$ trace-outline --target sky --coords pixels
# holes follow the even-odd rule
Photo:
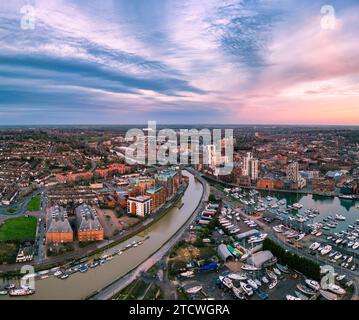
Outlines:
[[[0,2],[0,125],[39,124],[138,124],[153,120],[163,124],[330,124],[359,125],[359,0],[180,0],[118,0],[114,1],[72,0],[12,0]],[[335,16],[331,18],[331,7]]]

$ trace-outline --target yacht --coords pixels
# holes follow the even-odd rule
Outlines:
[[[308,296],[313,296],[316,292],[313,290],[301,284],[298,284],[297,287],[297,289],[305,294],[310,295]]]
[[[277,277],[275,273],[268,269],[267,268],[266,272],[269,277],[270,278],[276,280],[277,280]]]
[[[237,272],[233,272],[229,274],[228,273],[227,277],[233,280],[246,280],[247,278],[246,274],[244,273]]]
[[[234,296],[240,300],[246,299],[245,298],[243,294],[242,294],[241,290],[233,286],[232,290],[234,295],[236,295]]]
[[[286,299],[289,300],[302,300],[302,299],[288,294],[287,296],[286,294]]]
[[[306,285],[313,289],[313,290],[318,291],[320,289],[320,285],[317,281],[309,279],[306,279],[305,281]]]
[[[280,275],[281,275],[281,271],[278,269],[274,267],[273,266],[273,270],[275,274]]]
[[[56,277],[58,277],[62,275],[62,272],[59,270],[55,272],[54,275]]]
[[[338,275],[336,278],[337,281],[341,281],[345,279],[346,277],[346,275]]]
[[[347,292],[344,289],[337,285],[332,283],[328,284],[328,285],[327,289],[332,292],[339,295],[343,295]]]
[[[253,289],[258,289],[258,286],[254,280],[250,279],[248,279],[247,282]]]
[[[339,253],[333,258],[336,260],[340,259],[342,256],[342,255],[343,254]]]
[[[233,287],[233,283],[232,280],[227,277],[221,276],[219,276],[219,279],[223,285],[230,289],[234,288]]]
[[[202,290],[202,286],[196,286],[192,287],[186,290],[186,293],[193,294],[195,294]]]
[[[309,298],[307,296],[300,292],[295,290],[295,295],[302,300],[309,300]]]
[[[261,279],[263,283],[268,284],[269,282],[269,281],[264,275]]]
[[[324,247],[321,251],[321,255],[325,255],[329,253],[332,249],[332,246],[328,245]]]
[[[338,300],[338,299],[337,295],[331,292],[325,290],[321,290],[319,291],[321,295],[321,296],[325,298],[327,300]]]
[[[240,282],[240,285],[243,291],[249,296],[253,295],[253,290],[251,286],[244,282]]]
[[[320,246],[320,243],[316,242],[315,242],[311,244],[309,248],[309,249],[315,251],[313,250],[317,250]]]
[[[303,206],[304,205],[297,203],[295,203],[291,206],[296,209],[301,209]]]
[[[276,280],[275,280],[269,285],[269,289],[272,289],[277,285],[278,281]]]
[[[258,268],[252,265],[247,264],[243,264],[241,268],[242,270],[249,271],[258,271],[261,269],[259,268]]]
[[[35,290],[27,288],[23,288],[19,289],[12,289],[9,291],[9,295],[12,296],[24,296],[31,295],[35,293]]]
[[[355,242],[353,246],[352,245],[352,249],[357,249],[359,246],[359,242]]]
[[[342,215],[338,214],[336,214],[335,217],[335,219],[341,221],[345,221],[346,219],[346,217]]]

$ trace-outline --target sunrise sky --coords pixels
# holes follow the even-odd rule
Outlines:
[[[145,123],[151,119],[160,123],[303,124],[359,124],[359,0],[298,0],[187,0],[57,1],[57,0],[0,1],[0,125],[15,124],[116,124]],[[21,29],[22,16],[21,7],[31,4],[35,11],[34,29]],[[321,7],[328,4],[334,7],[336,16],[334,29],[323,28]]]

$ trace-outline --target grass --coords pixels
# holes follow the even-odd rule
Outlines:
[[[10,208],[6,209],[6,211],[8,214],[12,214],[16,213],[17,210],[13,208]]]
[[[0,226],[0,241],[7,241],[16,240],[20,241],[27,240],[35,240],[37,222],[37,218],[33,217],[21,217],[19,218],[14,218],[6,220],[3,225]]]
[[[28,203],[27,206],[27,210],[30,211],[39,211],[40,209],[40,203],[41,201],[39,196],[37,196],[33,197]]]

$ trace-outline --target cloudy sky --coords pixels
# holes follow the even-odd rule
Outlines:
[[[160,123],[337,124],[359,124],[359,0],[180,0],[118,0],[114,1],[70,0],[0,1],[0,124],[113,124],[144,123],[151,119]],[[331,4],[335,10],[335,28],[321,11],[322,5]],[[35,13],[35,20],[27,18],[25,5],[31,5]]]

